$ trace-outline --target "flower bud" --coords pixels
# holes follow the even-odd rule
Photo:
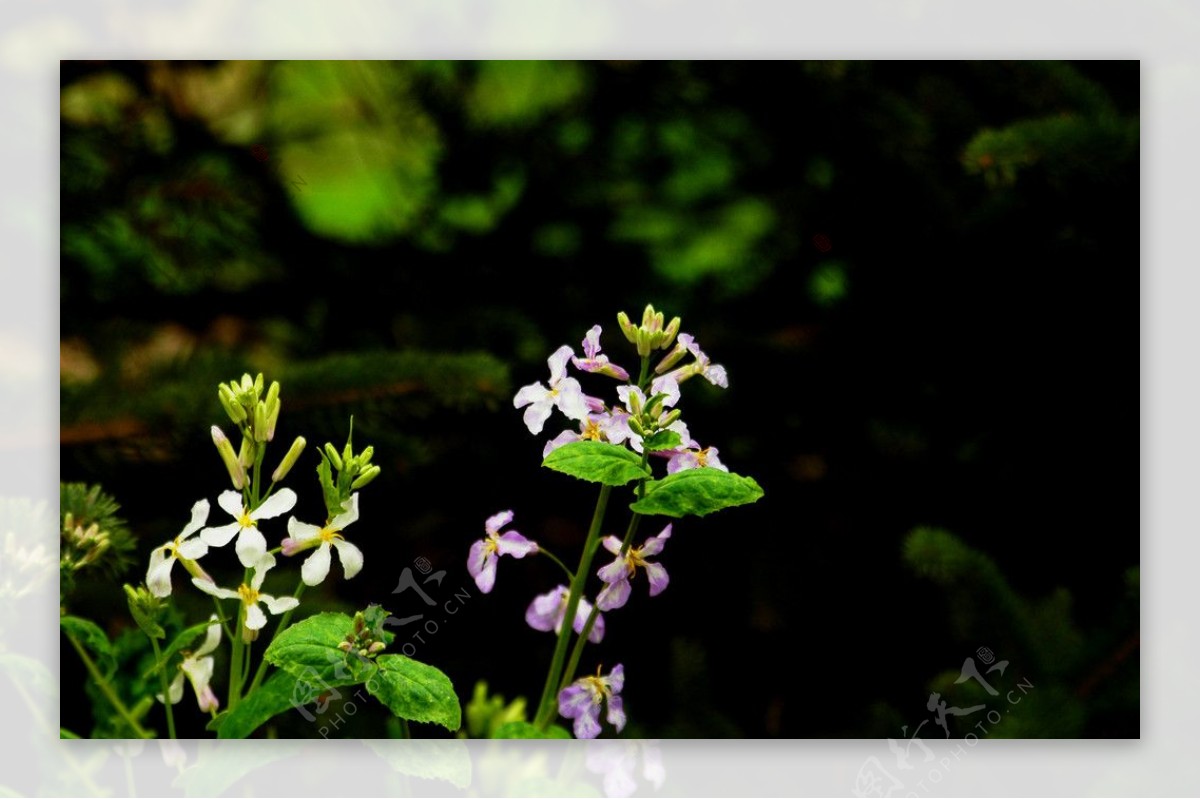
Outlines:
[[[636,333],[636,345],[639,356],[646,357],[650,354],[652,348],[651,339],[651,335],[647,329],[643,327],[638,329]]]
[[[324,451],[336,471],[342,471],[343,465],[340,455],[331,443],[327,442],[324,446]]]
[[[361,466],[365,467],[369,464],[374,453],[374,448],[372,445],[368,445],[360,454],[359,459]]]
[[[629,427],[636,433],[641,436],[645,436],[646,433],[645,428],[641,421],[640,417],[637,415],[631,415],[628,421]]]
[[[368,652],[371,654],[376,654],[386,648],[386,644],[381,641],[373,641],[368,648]]]
[[[275,403],[278,402],[280,391],[280,385],[278,381],[273,381],[268,390],[267,396],[265,401],[268,409],[268,415],[272,409]]]
[[[261,396],[264,384],[263,373],[258,373],[253,384],[253,390],[256,398]]]
[[[289,472],[295,464],[306,445],[306,439],[302,436],[298,436],[294,441],[290,448],[272,475],[272,482],[280,482]]]
[[[622,332],[630,343],[636,343],[636,332],[637,328],[633,325],[626,313],[622,311],[617,314],[617,320]]]
[[[246,393],[250,393],[253,389],[254,385],[254,381],[248,373],[244,373],[241,379],[240,388],[241,392]]]
[[[665,319],[664,314],[660,311],[654,314],[650,328],[649,328],[652,333],[657,334],[661,333],[664,327]]]
[[[680,317],[676,316],[670,322],[665,329],[660,335],[660,339],[658,345],[661,349],[666,349],[670,347],[674,341],[680,327],[681,321]]]
[[[644,310],[641,326],[644,329],[648,331],[651,329],[654,317],[655,311],[652,304],[647,304]]]
[[[249,436],[243,434],[241,445],[238,454],[238,459],[243,468],[248,468],[252,466],[256,456],[254,440]]]
[[[224,409],[234,424],[240,424],[245,421],[246,417],[245,411],[238,401],[232,390],[226,384],[220,384],[218,388],[219,399]]]
[[[272,441],[276,427],[281,407],[281,401],[276,399],[272,407],[268,402],[268,407],[266,423],[266,433],[267,441]]]
[[[214,425],[211,429],[212,439],[228,471],[234,488],[238,490],[242,489],[246,481],[245,471],[233,450],[232,446],[220,428]]]
[[[352,647],[351,642],[343,641],[338,644],[338,648],[342,651],[348,653]]]
[[[674,409],[667,414],[659,423],[660,430],[667,428],[681,417],[681,411],[678,409]]]
[[[688,352],[686,348],[681,343],[676,343],[674,347],[660,362],[654,369],[655,374],[661,375],[669,370],[679,362]]]
[[[381,472],[381,467],[377,465],[371,465],[364,471],[352,482],[351,487],[354,490],[359,489],[373,481]]]
[[[267,441],[267,431],[268,425],[265,404],[261,401],[255,404],[254,410],[253,433],[255,441],[262,443]]]

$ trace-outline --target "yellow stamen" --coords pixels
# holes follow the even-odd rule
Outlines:
[[[320,540],[325,543],[330,543],[335,539],[345,539],[336,528],[325,527],[319,533]]]
[[[237,590],[240,597],[246,606],[259,602],[259,592],[255,589],[245,584],[241,584]]]
[[[581,440],[592,440],[599,441],[603,436],[598,424],[590,420],[585,423],[584,429],[581,433]]]
[[[254,526],[256,526],[257,522],[251,518],[250,513],[244,510],[239,519],[239,525],[243,528],[248,528]]]

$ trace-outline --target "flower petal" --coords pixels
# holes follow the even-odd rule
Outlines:
[[[599,706],[592,704],[589,710],[586,710],[576,718],[573,727],[576,738],[581,739],[590,739],[595,738],[601,733],[601,728],[598,720],[599,712]]]
[[[265,626],[267,619],[265,614],[257,603],[250,603],[245,605],[245,618],[244,625],[247,630],[260,630]]]
[[[623,701],[621,697],[614,695],[608,698],[608,706],[607,719],[609,723],[613,725],[617,732],[620,732],[624,727],[626,723],[626,717],[623,708]]]
[[[242,495],[239,491],[227,490],[220,494],[217,501],[219,506],[236,519],[239,519],[244,508],[242,499]]]
[[[209,617],[212,622],[207,628],[205,640],[199,648],[193,653],[197,657],[207,655],[214,651],[220,643],[221,637],[221,625],[217,616],[214,614]]]
[[[665,567],[658,563],[647,563],[645,569],[650,585],[649,595],[653,597],[661,593],[669,585],[669,578]]]
[[[241,528],[235,546],[235,550],[239,560],[244,567],[253,568],[267,551],[267,543],[265,537],[255,526]]]
[[[213,596],[225,599],[236,599],[240,596],[237,591],[221,588],[217,586],[211,581],[204,580],[197,578],[193,578],[192,583],[200,590]]]
[[[469,550],[467,564],[468,572],[473,579],[481,573],[489,553],[486,546],[486,541],[482,540],[476,540],[471,546]]]
[[[593,691],[584,683],[578,681],[566,687],[558,694],[559,713],[566,718],[576,718],[595,706]]]
[[[270,496],[251,514],[251,518],[256,520],[273,518],[289,511],[295,506],[298,497],[291,488],[283,488]]]
[[[290,537],[297,543],[301,543],[306,542],[320,535],[321,528],[317,526],[299,521],[296,517],[293,516],[288,519],[288,532]]]
[[[330,569],[331,559],[331,545],[327,542],[322,542],[305,560],[302,565],[301,572],[302,579],[305,585],[312,586],[320,584],[327,576]]]
[[[619,694],[622,691],[625,679],[625,672],[622,664],[616,664],[613,668],[610,673],[605,679],[613,695]]]
[[[267,606],[271,614],[276,615],[283,613],[296,607],[301,603],[297,597],[275,597],[264,594],[259,594],[260,598]]]
[[[725,368],[719,364],[715,364],[705,368],[702,374],[711,384],[723,388],[728,388],[728,380]]]
[[[547,457],[554,450],[566,444],[582,440],[582,436],[577,432],[570,430],[565,430],[553,439],[547,442],[543,451],[543,458]]]
[[[558,384],[558,393],[554,399],[554,403],[564,415],[571,419],[579,421],[586,420],[588,413],[588,408],[585,396],[579,383],[573,378],[565,378]]]
[[[515,530],[509,530],[495,539],[497,554],[502,555],[508,555],[519,559],[529,554],[535,554],[538,550],[538,545]]]
[[[477,573],[472,575],[480,591],[485,594],[490,592],[494,586],[496,575],[497,558],[494,553],[487,553]]]
[[[654,379],[651,384],[650,393],[654,395],[662,393],[667,395],[663,401],[663,407],[672,407],[680,400],[680,391],[677,380],[671,372]]]
[[[485,530],[489,533],[499,533],[499,531],[513,520],[514,514],[512,510],[505,510],[491,516],[485,522]]]
[[[550,378],[549,383],[552,388],[560,388],[559,383],[566,378],[566,364],[573,356],[573,349],[567,345],[563,345],[554,352],[547,360],[550,370]]]
[[[514,407],[518,409],[527,405],[545,402],[550,393],[548,389],[540,382],[536,382],[522,387],[514,397]]]
[[[603,588],[597,596],[596,606],[602,611],[610,611],[624,606],[627,602],[631,592],[630,582],[626,579],[622,579],[608,584]]]
[[[332,519],[329,526],[334,529],[339,531],[343,530],[359,519],[359,493],[355,491],[343,505],[343,511]]]
[[[601,351],[601,345],[599,340],[602,329],[600,325],[594,325],[585,335],[582,345],[586,358],[591,359],[595,359],[596,355]]]
[[[625,558],[619,556],[608,564],[600,568],[597,572],[597,576],[604,582],[609,584],[617,582],[621,580],[627,580],[629,571],[627,562]]]
[[[563,602],[568,589],[564,586],[560,585],[552,591],[536,596],[527,609],[525,616],[525,620],[530,627],[536,630],[547,632],[555,630],[560,623],[563,610]]]
[[[170,573],[176,559],[174,553],[167,557],[165,547],[158,547],[152,551],[146,578],[146,583],[151,594],[156,597],[163,598],[171,594],[172,588],[170,577]]]
[[[601,541],[602,546],[611,553],[619,556],[622,545],[622,540],[612,535],[604,537]]]
[[[208,544],[199,538],[192,538],[181,543],[177,549],[178,556],[191,560],[196,560],[204,556],[208,551]]]
[[[233,538],[241,528],[239,522],[234,522],[223,526],[206,528],[200,532],[200,539],[209,545],[215,547],[221,547],[227,545]]]
[[[168,697],[171,704],[176,704],[183,698],[184,674],[180,669],[168,687]]]
[[[184,527],[179,536],[180,539],[186,538],[199,529],[206,523],[210,508],[208,501],[203,498],[194,504],[191,511],[191,519],[188,524]]]
[[[663,551],[666,540],[671,537],[673,523],[668,523],[658,535],[648,538],[640,548],[640,553],[644,556],[656,555]]]
[[[552,401],[542,401],[530,405],[526,410],[523,416],[523,420],[530,432],[535,435],[540,434],[554,406]]]
[[[251,587],[256,590],[260,589],[265,579],[266,573],[276,565],[276,560],[273,554],[268,552],[263,554],[257,562],[253,566],[254,572],[251,581]]]
[[[337,550],[342,567],[345,579],[351,579],[361,570],[364,560],[361,550],[353,544],[341,539],[334,539],[332,543]]]

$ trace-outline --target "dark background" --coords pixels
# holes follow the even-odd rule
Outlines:
[[[250,369],[284,382],[276,459],[294,435],[343,443],[353,413],[356,444],[374,443],[384,473],[362,496],[362,520],[347,534],[367,555],[362,575],[309,593],[350,609],[378,601],[402,616],[422,610],[417,597],[390,595],[403,568],[419,556],[448,571],[438,601],[465,587],[473,595],[415,654],[450,674],[465,702],[477,678],[507,696],[539,696],[554,639],[523,624],[526,603],[559,579],[547,561],[501,561],[496,591],[482,599],[464,569],[467,549],[490,513],[512,507],[518,528],[574,564],[594,502],[594,487],[538,468],[543,442],[565,427],[557,415],[533,438],[510,403],[518,386],[546,378],[545,357],[598,322],[613,360],[633,366],[613,317],[654,302],[731,374],[727,392],[693,380],[681,404],[693,435],[766,490],[759,504],[679,522],[663,556],[671,588],[651,601],[637,582],[630,605],[609,615],[606,641],[585,654],[580,670],[625,663],[631,735],[672,737],[901,737],[924,719],[931,689],[966,707],[972,686],[952,686],[963,660],[985,645],[1010,662],[1002,688],[1025,676],[1038,688],[991,736],[1123,737],[1138,736],[1137,572],[1139,545],[1136,486],[1139,211],[1139,65],[1135,62],[432,63],[64,62],[62,69],[62,480],[99,483],[120,502],[141,549],[125,581],[141,580],[148,550],[176,534],[194,501],[228,488],[207,428],[224,422],[214,385]],[[117,634],[129,624],[122,594],[101,579],[81,581],[71,605]],[[87,730],[81,667],[63,658],[63,726]],[[302,497],[295,515],[317,523],[322,513],[311,452],[288,480]],[[382,735],[378,717],[358,719],[349,734]],[[211,605],[176,588],[189,619]],[[282,720],[279,735],[314,735],[312,728]],[[179,711],[181,730],[200,731],[200,719]],[[955,538],[912,536],[917,528],[948,530]],[[625,527],[614,498],[611,533]],[[273,545],[285,527],[263,525]],[[204,563],[224,577],[218,552]],[[584,388],[612,391],[600,377]]]

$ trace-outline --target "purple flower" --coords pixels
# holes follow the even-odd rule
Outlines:
[[[528,624],[535,630],[560,632],[570,591],[566,586],[561,585],[550,592],[537,596],[527,609],[525,617]],[[572,627],[580,635],[592,610],[592,606],[585,597],[580,597]],[[600,643],[603,638],[605,626],[603,616],[598,613],[588,638],[592,643]]]
[[[514,407],[518,409],[527,406],[523,419],[531,433],[538,435],[555,406],[569,418],[577,420],[585,420],[587,413],[587,403],[577,380],[566,376],[566,362],[573,357],[572,349],[565,345],[556,350],[548,359],[551,374],[548,388],[539,382],[522,387],[514,397]]]
[[[600,441],[607,440],[605,433],[605,427],[609,420],[608,414],[600,413],[589,413],[585,419],[580,422],[579,432],[565,430],[545,445],[543,453],[543,459],[556,449],[566,444],[585,440]]]
[[[601,676],[598,670],[596,676],[587,676],[575,681],[560,692],[558,698],[560,714],[565,718],[574,719],[574,733],[578,739],[588,739],[597,737],[601,730],[599,719],[602,703],[607,700],[607,720],[619,732],[624,728],[626,721],[622,700],[619,695],[624,683],[624,672],[622,664],[617,664],[607,677]]]
[[[669,582],[669,576],[661,564],[649,562],[645,558],[661,553],[672,530],[672,524],[668,524],[658,535],[647,539],[641,547],[630,547],[622,556],[620,539],[610,535],[601,541],[603,546],[616,556],[613,562],[599,569],[597,574],[606,585],[597,596],[596,606],[602,611],[609,611],[626,605],[631,592],[630,580],[635,576],[638,567],[644,568],[650,585],[649,594],[654,597],[664,591]]]
[[[629,378],[629,374],[625,369],[610,362],[608,356],[601,353],[601,346],[599,340],[602,328],[598,325],[594,325],[587,333],[582,343],[583,349],[586,357],[582,359],[577,358],[572,355],[571,359],[576,368],[586,372],[603,374],[626,382]]]
[[[536,543],[527,539],[514,529],[501,534],[499,530],[513,520],[513,511],[507,510],[492,516],[485,522],[486,538],[473,543],[470,549],[468,559],[468,570],[482,593],[489,593],[494,585],[498,555],[509,555],[516,558],[522,558],[526,555],[536,553],[539,548]]]
[[[667,466],[668,475],[681,471],[696,468],[714,468],[728,473],[729,469],[719,460],[719,450],[715,447],[688,449],[676,452],[671,458]]]
[[[612,420],[607,431],[609,442],[620,443],[627,439],[632,449],[639,453],[643,451],[642,436],[630,429],[628,421],[630,415],[640,415],[650,399],[636,386],[618,386],[618,395],[626,407],[627,413],[620,413],[615,408],[611,414]],[[651,387],[651,398],[658,394],[666,394],[661,403],[657,421],[662,421],[668,413],[667,409],[673,406],[680,396],[679,390],[672,373],[655,379]],[[679,418],[664,428],[679,433],[682,441],[681,446],[690,446],[691,440],[686,423]]]
[[[672,377],[680,383],[695,375],[701,375],[713,385],[723,388],[728,388],[727,374],[723,365],[711,363],[710,359],[699,347],[695,342],[694,337],[686,333],[680,333],[674,350],[664,359],[664,363],[673,363],[683,356],[684,351],[691,353],[697,359],[692,363],[674,370],[661,377]]]

